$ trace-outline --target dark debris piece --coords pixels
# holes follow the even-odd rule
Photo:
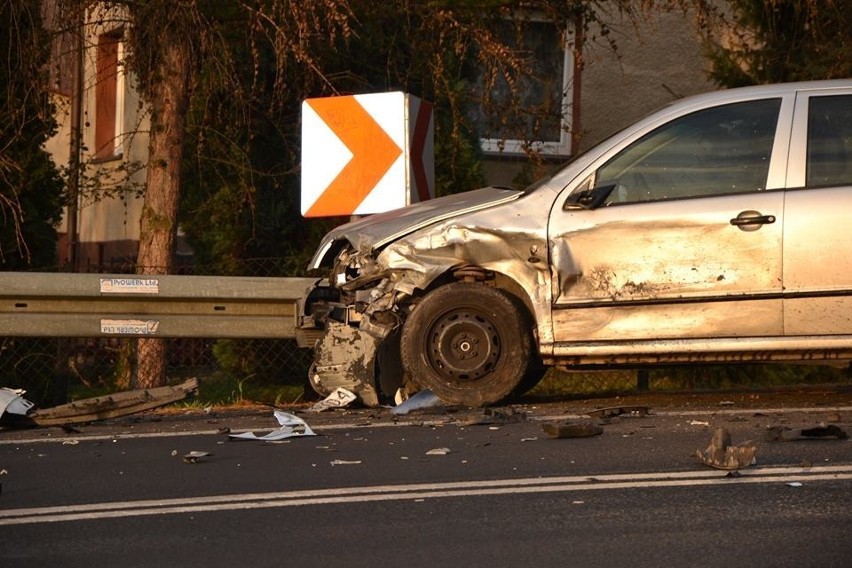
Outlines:
[[[593,421],[579,420],[568,420],[559,422],[549,422],[542,424],[542,429],[546,434],[552,438],[580,438],[597,436],[603,434],[603,427],[598,423]]]
[[[590,416],[602,418],[610,418],[620,416],[640,417],[650,415],[650,407],[646,406],[617,406],[597,409],[586,413]]]
[[[835,425],[822,425],[811,428],[797,429],[784,426],[773,426],[767,429],[765,436],[766,441],[792,441],[814,439],[835,438],[839,440],[843,440],[848,439],[848,434],[841,428]]]

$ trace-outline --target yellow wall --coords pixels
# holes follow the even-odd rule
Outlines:
[[[82,266],[107,262],[116,257],[135,256],[142,202],[134,190],[142,188],[145,180],[144,165],[147,161],[149,121],[134,88],[132,77],[119,77],[117,118],[120,125],[116,144],[120,149],[120,155],[107,160],[95,160],[94,155],[95,140],[96,68],[98,35],[120,28],[122,18],[119,11],[90,13],[90,21],[97,22],[86,26],[84,64],[83,122],[82,135],[83,150],[81,158],[83,165],[79,205],[78,232],[80,245],[79,258]],[[70,154],[71,105],[69,96],[55,95],[59,132],[45,145],[59,168],[67,168]],[[60,248],[60,263],[68,259],[67,245]],[[59,230],[67,234],[67,211]],[[131,176],[123,172],[124,167],[134,171]]]

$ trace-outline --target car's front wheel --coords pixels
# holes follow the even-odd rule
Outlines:
[[[512,394],[527,374],[535,353],[531,320],[517,302],[500,290],[478,283],[457,282],[438,288],[425,296],[414,308],[404,324],[401,339],[401,356],[404,368],[410,379],[422,388],[429,388],[446,403],[473,406],[482,406],[497,402]]]

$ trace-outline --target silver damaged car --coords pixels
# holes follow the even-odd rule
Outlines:
[[[326,395],[341,386],[354,390],[367,405],[402,390],[429,389],[449,404],[488,405],[533,387],[550,365],[584,368],[664,364],[852,360],[852,200],[852,79],[754,87],[715,92],[678,101],[641,120],[573,160],[554,175],[522,191],[491,187],[440,198],[346,224],[325,235],[310,265],[328,275],[308,291],[300,304],[297,325],[301,344],[316,349],[310,380],[316,391]]]

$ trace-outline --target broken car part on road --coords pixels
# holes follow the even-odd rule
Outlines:
[[[581,438],[598,436],[604,433],[604,428],[597,422],[586,420],[567,420],[560,422],[550,422],[542,424],[542,429],[546,434],[552,438]]]
[[[712,468],[731,471],[741,469],[755,464],[757,447],[748,442],[740,446],[731,446],[731,433],[723,427],[717,427],[708,447],[704,451],[696,450],[695,455],[700,462]]]
[[[290,438],[306,436],[315,436],[316,434],[304,420],[290,413],[278,410],[272,414],[278,422],[280,427],[276,430],[260,436],[251,431],[239,433],[230,433],[229,438],[233,440],[251,440],[266,441],[270,442],[284,440]]]
[[[852,200],[852,79],[730,89],[680,100],[638,122],[571,161],[562,170],[522,191],[493,187],[452,195],[354,221],[326,234],[309,265],[328,277],[311,286],[297,306],[296,334],[301,346],[315,348],[315,365],[309,378],[314,389],[325,397],[340,386],[354,392],[370,407],[398,393],[429,389],[447,404],[485,406],[531,389],[542,377],[546,367],[630,367],[675,364],[819,361],[847,363],[852,357],[852,260],[847,229]]]
[[[329,410],[348,407],[357,400],[357,396],[353,393],[341,387],[338,387],[324,399],[318,402],[306,411],[309,412],[322,412]]]
[[[15,390],[6,388],[0,390],[0,426],[19,428],[75,425],[131,415],[182,400],[197,392],[200,383],[195,377],[177,385],[128,391],[76,401],[66,404],[45,409],[34,409],[34,404],[22,398]],[[10,401],[10,392],[14,395]]]

